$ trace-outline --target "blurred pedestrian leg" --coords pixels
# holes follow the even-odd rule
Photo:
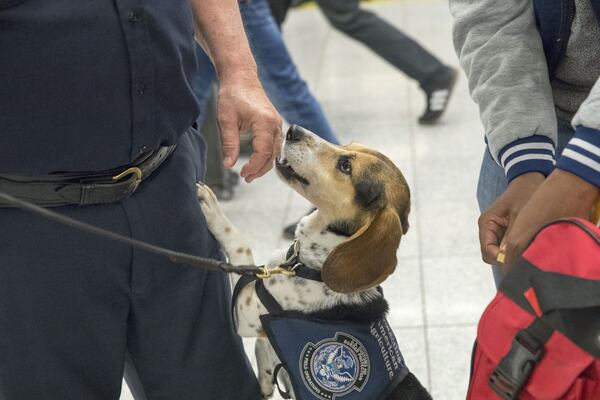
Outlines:
[[[418,121],[422,123],[434,123],[445,110],[456,78],[456,71],[443,63],[414,40],[374,13],[361,8],[358,0],[316,0],[326,17],[335,28],[364,44],[381,57],[411,78],[419,82],[426,95],[427,109]]]
[[[446,66],[414,40],[374,13],[360,7],[359,0],[316,0],[325,16],[335,28],[356,40],[361,42],[381,57],[413,79],[424,85],[443,70]]]
[[[271,9],[272,14],[278,26],[281,27],[282,22],[283,23],[292,4],[292,0],[268,0],[269,5]]]

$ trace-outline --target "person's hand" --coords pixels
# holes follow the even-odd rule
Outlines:
[[[505,191],[480,217],[478,222],[479,228],[479,237],[481,250],[483,261],[489,264],[497,264],[497,258],[500,251],[500,245],[504,237],[522,208],[544,180],[544,175],[536,172],[532,172],[523,174],[512,180]]]
[[[505,255],[504,265],[509,267],[523,251],[540,228],[549,223],[560,218],[571,217],[589,218],[595,202],[600,194],[600,189],[575,175],[557,168],[539,187],[532,197],[521,210],[501,244],[501,250]]]
[[[221,78],[218,105],[218,120],[221,132],[224,163],[225,167],[230,168],[237,162],[240,150],[240,132],[252,131],[253,139],[252,143],[253,152],[248,163],[241,169],[241,175],[246,181],[250,182],[266,173],[272,168],[274,159],[279,155],[282,141],[282,120],[264,92],[264,91],[254,71],[247,72]]]

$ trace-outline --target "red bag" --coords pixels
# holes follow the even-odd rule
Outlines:
[[[476,345],[473,353],[470,388],[466,397],[470,400],[507,399],[538,400],[600,400],[600,229],[583,220],[572,219],[557,221],[542,229],[504,280],[495,298],[488,306],[479,322]]]

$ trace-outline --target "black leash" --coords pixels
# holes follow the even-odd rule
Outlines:
[[[229,273],[233,273],[241,275],[253,275],[261,279],[271,276],[272,272],[268,270],[263,266],[249,265],[234,266],[226,262],[213,259],[205,258],[186,253],[179,252],[154,245],[118,234],[114,232],[86,223],[65,216],[12,196],[0,191],[0,200],[13,205],[21,209],[49,220],[107,239],[124,244],[155,254],[163,256],[175,263],[185,265],[213,270],[220,270]]]

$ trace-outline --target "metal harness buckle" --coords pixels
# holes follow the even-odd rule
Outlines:
[[[270,269],[265,266],[260,267],[258,272],[254,275],[260,279],[268,279],[274,275],[281,274],[290,277],[297,276],[295,271],[298,266],[302,264],[296,261],[296,259],[299,253],[299,244],[297,240],[295,240],[292,246],[293,252],[284,262],[284,263],[274,268]]]
[[[268,279],[275,275],[280,274],[291,277],[296,276],[296,272],[292,269],[291,270],[280,266],[270,269],[265,266],[259,268],[259,271],[254,275],[260,279]]]
[[[135,177],[133,189],[133,191],[135,191],[139,185],[141,183],[143,174],[142,173],[141,169],[137,167],[131,167],[117,175],[112,177],[112,180],[116,182],[121,180],[126,177],[130,176]]]
[[[526,331],[522,329],[513,340],[511,348],[507,355],[503,357],[489,379],[489,385],[503,400],[514,400],[518,398],[519,393],[527,382],[537,361],[541,358],[543,351],[543,344],[541,344]]]

